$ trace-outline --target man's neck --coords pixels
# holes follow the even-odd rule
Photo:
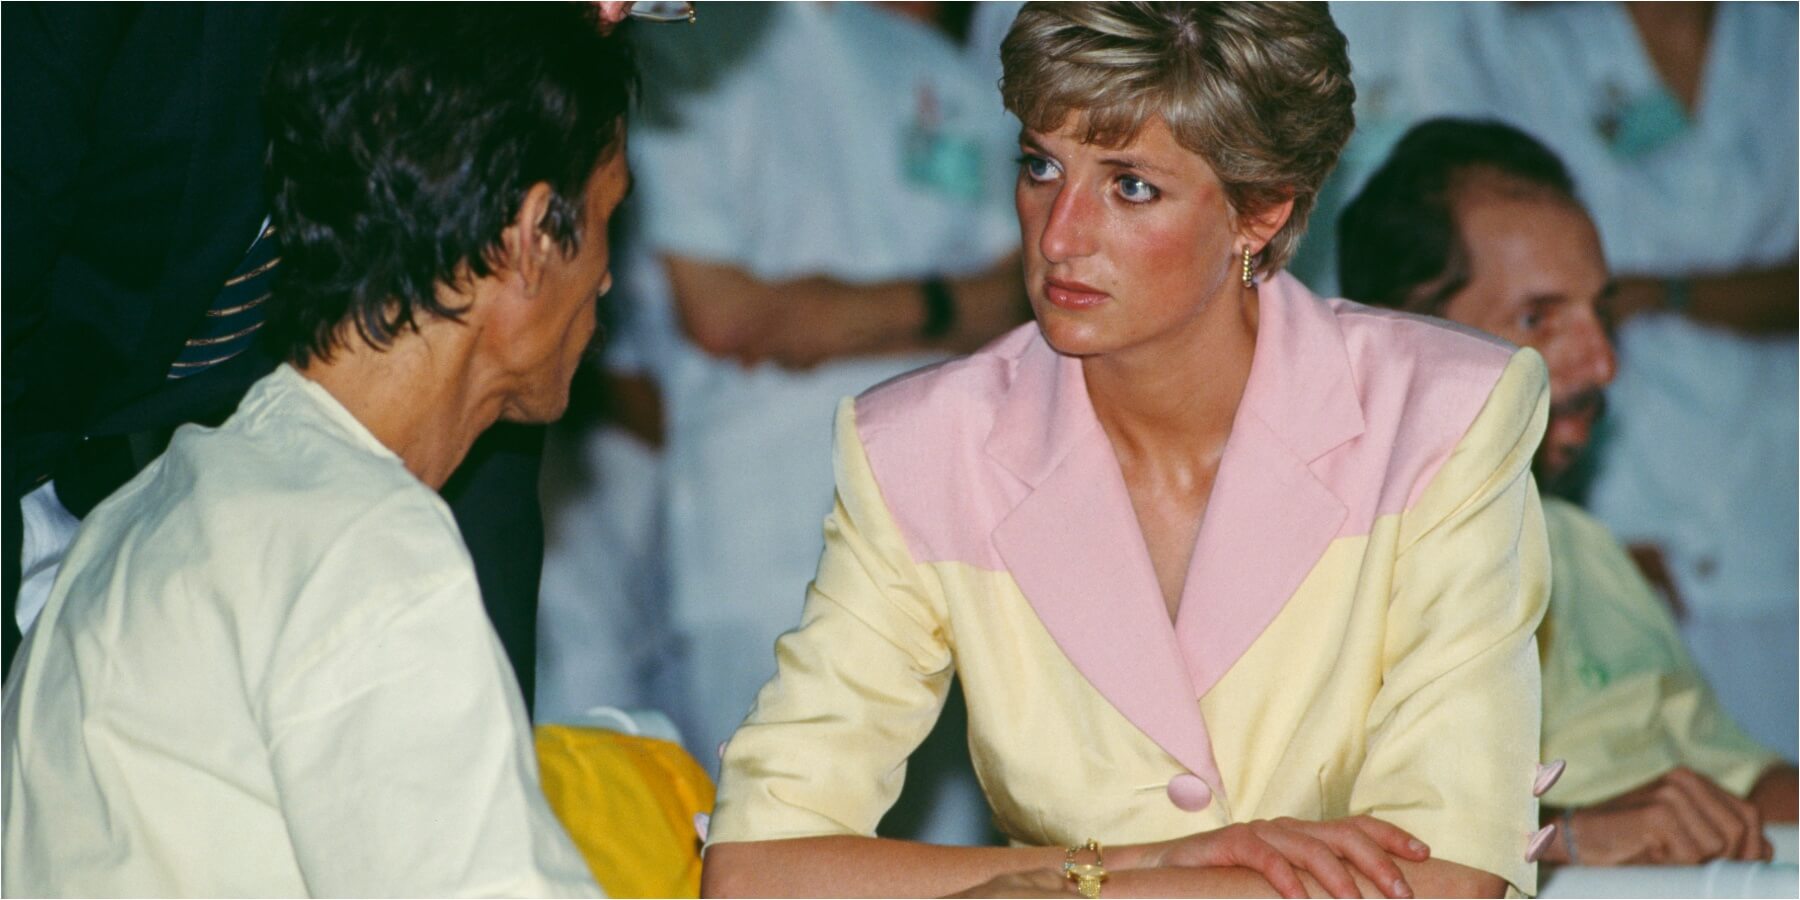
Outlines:
[[[418,333],[404,332],[385,350],[374,349],[352,334],[328,361],[313,360],[299,372],[325,389],[383,444],[399,456],[410,472],[434,490],[440,489],[463,460],[476,438],[500,417],[500,401],[480,390],[473,354],[473,326],[441,320],[428,323]]]

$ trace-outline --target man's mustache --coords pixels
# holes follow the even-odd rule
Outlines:
[[[1604,391],[1597,387],[1591,387],[1552,404],[1550,411],[1551,417],[1574,415],[1587,415],[1597,421],[1605,412],[1606,402]]]

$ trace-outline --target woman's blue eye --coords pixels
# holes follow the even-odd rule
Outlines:
[[[1147,203],[1159,197],[1159,191],[1153,186],[1139,178],[1129,175],[1121,175],[1117,181],[1120,197],[1130,203]]]
[[[1023,154],[1018,161],[1021,168],[1031,180],[1038,182],[1048,181],[1054,178],[1057,172],[1055,164],[1046,158],[1030,154]]]

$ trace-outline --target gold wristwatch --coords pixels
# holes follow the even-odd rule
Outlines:
[[[1092,900],[1101,896],[1101,884],[1109,877],[1104,865],[1101,844],[1097,841],[1090,838],[1082,847],[1068,847],[1062,869],[1064,877],[1074,883],[1079,894],[1083,897]],[[1094,855],[1093,861],[1089,863],[1077,862],[1077,855],[1083,851],[1091,851]]]

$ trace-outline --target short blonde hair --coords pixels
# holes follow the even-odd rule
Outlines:
[[[1354,127],[1352,87],[1345,40],[1322,3],[1111,2],[1107,3],[1028,3],[1019,14],[1001,47],[1005,105],[1029,128],[1044,133],[1062,128],[1072,115],[1084,129],[1083,140],[1112,147],[1128,143],[1152,117],[1160,116],[1182,146],[1200,155],[1221,179],[1233,210],[1239,215],[1256,213],[1292,197],[1293,214],[1260,254],[1255,267],[1264,274],[1283,268],[1294,251],[1319,190]]]

